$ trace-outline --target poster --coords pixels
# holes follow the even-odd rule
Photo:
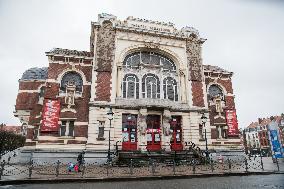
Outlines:
[[[59,100],[46,99],[43,106],[42,122],[41,131],[45,132],[46,131],[58,131],[58,124],[60,109],[60,104]]]
[[[280,140],[279,142],[278,131],[276,129],[274,130],[269,130],[269,136],[271,145],[271,149],[273,156],[273,158],[283,158],[282,150]]]
[[[226,110],[226,117],[228,128],[228,136],[234,136],[239,135],[238,126],[238,124],[236,114],[236,110]]]

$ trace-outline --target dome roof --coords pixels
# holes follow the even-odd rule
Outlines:
[[[22,76],[21,80],[43,80],[47,79],[47,72],[48,68],[46,67],[41,68],[33,67],[35,68],[31,68],[25,71]]]

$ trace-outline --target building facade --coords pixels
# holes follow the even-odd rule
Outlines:
[[[240,150],[241,146],[238,129],[233,89],[231,80],[233,73],[215,66],[203,65],[202,54],[202,45],[206,40],[200,37],[198,31],[191,27],[185,27],[180,30],[176,29],[173,24],[129,17],[125,20],[121,21],[111,14],[100,14],[97,22],[91,22],[90,52],[56,48],[46,53],[49,64],[47,68],[31,68],[25,72],[19,82],[19,90],[14,114],[18,117],[26,130],[27,138],[26,146],[45,149],[63,148],[94,151],[103,153],[107,151],[109,142],[112,152],[116,147],[123,151],[173,151],[184,150],[190,142],[195,144],[203,150],[207,141],[209,151]],[[111,124],[107,116],[110,105],[114,114]],[[205,115],[208,119],[206,123],[201,122],[201,115]]]

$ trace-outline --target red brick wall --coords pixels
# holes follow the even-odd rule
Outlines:
[[[45,96],[43,97],[51,99],[56,99],[59,93],[59,84],[57,83],[47,83],[46,85]]]
[[[51,63],[53,64],[49,64],[48,73],[48,78],[51,79],[57,79],[60,74],[65,70],[67,69],[71,69],[73,67],[70,64],[66,63],[67,64]],[[82,71],[84,73],[86,80],[86,81],[91,82],[92,72],[92,67],[90,66],[85,66],[77,65],[74,67],[78,70]]]
[[[33,109],[35,104],[37,104],[39,98],[38,93],[28,93],[24,92],[22,93],[18,93],[16,101],[16,105],[15,109],[18,110],[29,110]]]
[[[32,128],[28,128],[27,131],[26,139],[33,139],[34,133],[34,129]]]
[[[225,99],[227,108],[230,109],[235,109],[234,97],[232,96],[226,96]]]
[[[196,81],[192,81],[192,86],[193,106],[203,107],[205,106],[204,103],[204,97],[203,90],[202,86],[203,88],[202,82]]]
[[[45,83],[45,81],[40,82],[30,81],[20,81],[19,84],[19,90],[38,90],[40,86],[41,85]]]
[[[88,126],[87,125],[83,126],[79,125],[81,126],[75,126],[74,131],[74,135],[77,137],[87,137],[88,133]]]
[[[214,128],[212,128],[211,131],[211,139],[217,139],[217,130]]]
[[[99,72],[97,73],[96,88],[96,96],[95,100],[98,101],[110,101],[111,91],[111,72]]]

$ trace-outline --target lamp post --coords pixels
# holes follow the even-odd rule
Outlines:
[[[207,138],[207,134],[205,124],[207,122],[207,118],[203,112],[201,119],[204,130],[205,138],[206,149],[205,150],[206,158],[209,158],[208,147]]]
[[[111,159],[110,156],[110,138],[111,126],[111,122],[113,119],[114,112],[113,114],[112,110],[112,107],[109,107],[109,111],[107,112],[107,116],[110,122],[109,134],[108,149],[108,155],[107,159],[108,157],[108,161],[109,163]]]

